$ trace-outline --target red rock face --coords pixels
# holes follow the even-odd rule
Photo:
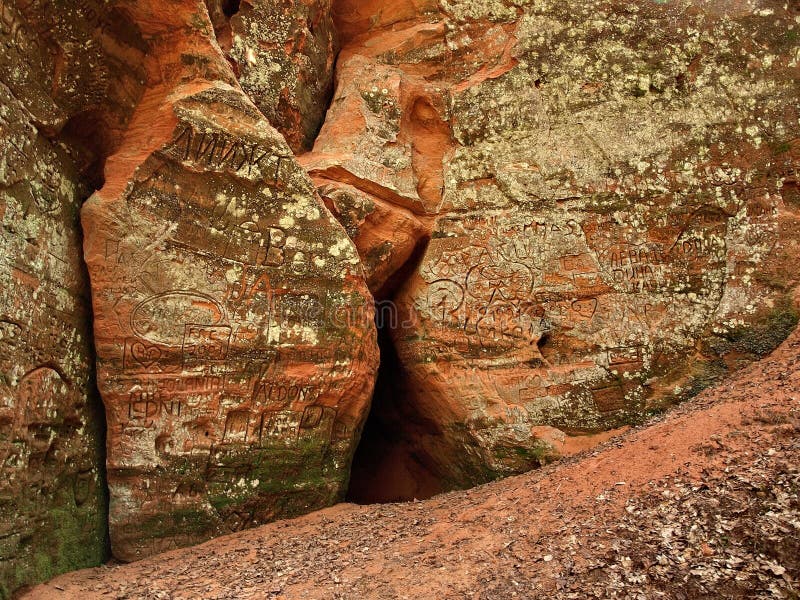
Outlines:
[[[208,3],[219,41],[234,66],[241,86],[266,118],[285,138],[292,150],[298,153],[311,147],[322,123],[332,89],[334,63],[338,49],[336,35],[331,15],[331,0],[247,0],[241,3],[212,1]]]
[[[386,299],[401,281],[402,274],[401,270],[411,259],[413,254],[427,235],[426,227],[411,211],[384,201],[352,186],[317,177],[315,183],[327,207],[345,228],[348,235],[355,244],[361,258],[368,286],[377,299]]]
[[[377,36],[378,44],[362,45],[355,40],[343,49],[338,61],[336,90],[332,104],[312,152],[301,157],[301,163],[310,173],[325,195],[332,189],[340,190],[328,203],[346,227],[356,220],[360,226],[351,232],[362,257],[371,290],[383,298],[393,286],[392,278],[411,256],[418,245],[426,239],[428,231],[427,219],[438,209],[442,191],[442,162],[451,150],[452,137],[446,120],[447,108],[442,89],[426,81],[423,70],[405,70],[390,61],[376,57],[386,50]],[[336,5],[335,12],[340,22],[344,15],[359,22],[351,6]],[[346,39],[353,36],[352,26],[340,23],[344,27]],[[400,18],[405,12],[391,12],[393,18]],[[426,31],[422,36],[422,43],[430,43]]]
[[[306,512],[337,502],[346,490],[350,459],[368,409],[377,361],[371,299],[364,283],[356,250],[315,193],[313,185],[294,160],[290,148],[232,81],[233,77],[208,35],[210,27],[202,5],[187,1],[165,13],[159,3],[138,3],[130,9],[151,28],[153,52],[170,78],[150,90],[134,115],[124,146],[138,151],[121,153],[109,159],[107,184],[84,205],[85,256],[92,282],[99,385],[107,409],[111,544],[116,557],[130,560],[279,518]],[[173,32],[197,23],[191,47],[178,46]]]
[[[83,206],[84,256],[91,279],[98,384],[106,410],[111,539],[116,557],[130,560],[332,504],[344,497],[354,450],[368,411],[378,361],[372,298],[395,300],[385,319],[387,349],[375,430],[366,440],[373,466],[357,470],[373,499],[428,494],[522,471],[556,457],[572,438],[627,427],[771,350],[798,322],[795,269],[800,227],[796,9],[777,2],[644,2],[366,0],[119,1],[108,3],[0,2],[0,157],[0,470],[0,508],[12,517],[0,527],[0,574],[18,585],[102,556],[102,487],[91,398],[89,328],[76,217],[89,188],[103,186]]]
[[[98,171],[106,155],[116,147],[133,110],[142,94],[144,73],[141,64],[147,48],[137,28],[117,6],[106,6],[94,0],[87,0],[75,5],[64,2],[16,2],[6,0],[1,7],[4,34],[4,56],[0,63],[0,72],[5,83],[25,105],[40,132],[51,138],[59,137],[71,145],[73,157],[81,174],[91,165]]]
[[[423,14],[409,3],[342,8],[349,40],[340,57],[336,98],[313,153],[303,161],[316,175],[346,182],[417,212],[429,226],[431,240],[423,259],[396,299],[401,316],[393,332],[402,379],[379,421],[394,424],[393,438],[408,449],[404,467],[398,467],[396,453],[378,445],[370,453],[390,456],[374,473],[431,470],[445,488],[466,486],[531,467],[555,457],[565,435],[589,434],[633,423],[773,348],[793,328],[798,312],[786,293],[796,285],[790,258],[796,250],[797,206],[793,201],[797,166],[796,45],[787,44],[785,31],[794,29],[792,9],[767,3],[755,8],[698,4],[676,22],[671,6],[581,5],[547,2],[519,9],[511,3],[450,2]],[[700,47],[688,30],[712,40],[738,40],[743,54]]]
[[[509,25],[489,25],[487,36],[482,35],[485,22],[469,23],[461,28],[478,38],[467,44],[456,39],[437,3],[424,0],[409,2],[353,2],[341,0],[333,6],[334,21],[344,44],[337,62],[336,89],[332,103],[312,152],[299,158],[319,186],[346,185],[360,191],[360,196],[340,195],[334,214],[363,214],[364,204],[382,207],[371,219],[372,223],[359,229],[354,239],[364,262],[370,288],[382,298],[390,293],[402,267],[431,233],[431,217],[439,213],[445,187],[443,166],[452,159],[456,144],[450,125],[450,90],[501,75],[516,64],[509,51],[514,42]]]
[[[4,597],[19,586],[58,572],[94,565],[103,559],[106,527],[101,458],[101,425],[90,378],[92,371],[87,287],[80,259],[77,213],[84,191],[71,161],[64,151],[35,132],[30,112],[0,83],[0,145],[5,160],[0,161],[0,335],[0,512],[0,594]]]

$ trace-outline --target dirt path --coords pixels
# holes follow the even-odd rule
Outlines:
[[[797,598],[800,558],[800,333],[796,333],[768,359],[751,366],[724,385],[702,395],[653,425],[611,440],[602,447],[537,472],[421,502],[363,507],[342,505],[292,521],[280,522],[133,564],[88,570],[63,576],[24,595],[28,599],[160,598],[169,599],[315,598],[672,598],[729,597]]]

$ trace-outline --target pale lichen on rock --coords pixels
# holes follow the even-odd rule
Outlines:
[[[761,355],[787,335],[798,317],[786,294],[797,282],[786,269],[787,247],[796,250],[797,210],[782,201],[781,184],[797,171],[796,67],[787,34],[797,27],[791,8],[778,3],[764,11],[697,2],[572,4],[545,0],[533,2],[442,3],[440,18],[451,54],[444,70],[429,70],[451,86],[444,111],[453,141],[441,164],[441,201],[432,208],[431,241],[421,263],[396,299],[406,324],[392,332],[406,376],[398,427],[412,454],[451,486],[464,486],[533,467],[549,454],[534,428],[547,425],[571,434],[591,433],[638,422],[653,411],[697,391],[747,359]],[[383,38],[398,39],[377,26],[345,55],[374,55]],[[403,78],[420,73],[420,63],[392,53],[378,56]],[[431,15],[403,24],[409,37],[421,26],[432,27]],[[471,34],[479,24],[504,40],[500,43]],[[493,43],[507,52],[503,61],[480,51]]]
[[[93,357],[106,414],[111,543],[116,557],[130,560],[333,504],[343,498],[350,482],[350,463],[368,414],[378,361],[374,300],[380,300],[384,369],[373,417],[379,425],[362,448],[378,466],[358,477],[413,497],[483,482],[550,462],[578,436],[609,435],[693,394],[774,348],[798,323],[796,258],[800,252],[799,13],[793,4],[775,1],[343,0],[83,0],[79,3],[0,0],[0,366],[0,504],[9,517],[0,528],[0,596],[39,578],[101,560],[106,552],[101,439],[104,419],[93,411]],[[90,274],[93,312],[89,310],[77,219],[82,204],[83,258]]]
[[[187,2],[166,12],[158,2],[138,2],[129,9],[147,25],[153,52],[160,53],[162,63],[150,73],[150,86],[126,133],[125,146],[139,151],[110,157],[105,185],[83,205],[84,253],[92,283],[99,386],[107,410],[111,548],[119,559],[132,560],[280,518],[301,514],[336,503],[346,491],[350,461],[368,410],[377,359],[371,301],[355,247],[325,207],[286,142],[239,87],[210,35],[211,25],[201,3]],[[174,48],[171,33],[192,22],[206,20],[206,38],[196,31],[190,46]]]

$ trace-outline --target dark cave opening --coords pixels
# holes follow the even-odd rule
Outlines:
[[[239,12],[240,8],[240,0],[223,0],[222,5],[222,11],[226,17],[230,18]]]
[[[440,480],[424,466],[415,452],[413,441],[414,431],[420,426],[407,401],[409,393],[406,374],[395,349],[387,323],[379,328],[378,333],[381,360],[370,412],[354,457],[347,501],[359,504],[367,504],[397,502],[425,499],[445,491]]]

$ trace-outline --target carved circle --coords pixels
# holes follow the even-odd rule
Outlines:
[[[179,290],[166,292],[150,297],[136,306],[131,315],[131,325],[134,332],[141,338],[151,342],[168,346],[178,346],[182,344],[186,324],[214,326],[220,324],[224,317],[224,308],[213,298],[200,292]]]
[[[450,280],[439,280],[430,284],[427,295],[428,307],[434,314],[442,315],[448,313],[452,313],[459,309],[463,302],[464,298],[464,293],[460,286],[456,283]]]

